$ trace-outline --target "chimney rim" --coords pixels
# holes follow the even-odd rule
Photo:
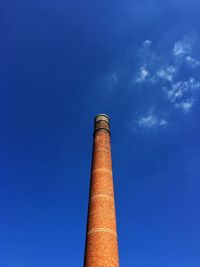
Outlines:
[[[94,119],[95,119],[95,122],[97,118],[101,116],[107,118],[109,122],[110,120],[110,119],[108,115],[103,113],[100,113],[96,115]]]

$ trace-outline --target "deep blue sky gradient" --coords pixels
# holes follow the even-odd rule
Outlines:
[[[122,267],[200,267],[200,217],[199,213],[200,201],[200,150],[199,127],[200,99],[197,100],[191,112],[186,114],[170,107],[170,103],[163,99],[153,86],[144,85],[148,89],[145,93],[136,85],[129,83],[131,75],[135,75],[136,67],[139,63],[138,51],[142,41],[149,39],[164,53],[170,45],[189,33],[198,37],[200,33],[200,22],[199,17],[200,5],[199,1],[160,1],[152,0],[134,1],[126,0],[86,1],[74,0],[42,1],[34,0],[21,1],[3,0],[0,5],[0,182],[0,267],[81,267],[83,262],[92,143],[93,117],[100,112],[106,113],[111,117],[113,166],[117,214],[120,261]],[[150,102],[156,105],[156,111],[166,112],[170,121],[167,127],[139,130],[134,124],[134,116],[147,109]],[[120,82],[116,87],[110,77],[116,70],[121,77]]]

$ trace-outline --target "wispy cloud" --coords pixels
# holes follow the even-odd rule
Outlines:
[[[168,123],[166,119],[162,118],[160,118],[154,113],[152,107],[148,112],[144,114],[139,116],[136,120],[135,122],[137,125],[138,126],[144,128],[148,128],[163,127],[167,125]]]
[[[178,108],[180,108],[184,111],[187,112],[191,111],[190,110],[193,106],[194,100],[193,99],[189,99],[191,100],[183,101],[181,102],[176,104],[175,106]]]
[[[172,66],[165,67],[167,68],[162,68],[157,71],[156,76],[160,78],[161,79],[171,82],[173,81],[175,73],[177,72],[177,68],[176,67],[171,65]]]
[[[189,55],[185,57],[185,59],[188,64],[189,65],[193,68],[199,67],[200,65],[200,61],[191,57],[190,55]]]
[[[171,88],[168,88],[164,87],[163,90],[167,97],[170,102],[173,103],[176,108],[179,108],[187,112],[191,110],[195,101],[195,96],[194,98],[195,90],[199,88],[200,88],[200,82],[195,80],[194,78],[190,78],[189,80],[185,81],[180,81],[171,84]]]
[[[191,112],[198,99],[198,92],[200,92],[200,79],[199,75],[200,67],[200,58],[198,55],[196,48],[198,48],[193,38],[188,35],[182,38],[182,39],[169,42],[160,41],[158,44],[148,39],[144,40],[136,51],[136,53],[128,53],[123,62],[120,60],[114,63],[115,68],[111,67],[111,71],[105,75],[104,80],[105,85],[101,86],[101,88],[108,88],[110,93],[116,92],[116,90],[128,87],[127,94],[132,88],[132,92],[136,98],[134,97],[135,109],[141,105],[148,110],[148,112],[135,115],[134,123],[134,127],[137,128],[151,129],[156,127],[161,128],[170,125],[173,117],[171,113],[178,112],[183,115]],[[134,58],[136,54],[138,58]],[[149,107],[154,107],[153,110]]]
[[[146,47],[144,48],[151,46],[152,42],[151,40],[145,40],[142,45],[144,46],[142,47]]]
[[[138,72],[136,78],[136,82],[140,82],[138,83],[146,81],[150,78],[150,74],[147,68],[145,67],[147,66],[142,66]]]
[[[197,59],[192,56],[193,48],[193,44],[192,39],[187,36],[186,35],[183,39],[175,43],[173,49],[173,54],[175,57],[180,59],[186,62],[190,67],[195,68],[200,66],[200,60]]]
[[[197,98],[197,94],[196,93],[197,89],[200,89],[200,81],[198,77],[195,72],[197,67],[200,67],[200,62],[193,54],[193,40],[187,36],[185,36],[180,40],[174,43],[171,50],[167,51],[162,55],[158,55],[152,48],[149,51],[152,55],[147,57],[144,56],[141,60],[140,64],[142,65],[139,70],[135,77],[135,83],[139,83],[148,82],[155,86],[159,84],[158,88],[162,88],[167,100],[172,104],[174,108],[184,111],[186,113],[192,110],[192,108]],[[146,40],[142,44],[143,49],[145,49],[144,55],[148,54],[149,44],[151,45],[152,41]],[[188,70],[189,76],[185,73],[187,65],[191,68]],[[154,117],[152,117],[152,124],[156,123],[155,122]],[[141,120],[141,124],[146,122]],[[147,118],[150,120],[150,117]],[[192,73],[192,69],[194,70]]]
[[[174,56],[182,56],[191,54],[192,49],[192,45],[191,40],[189,37],[185,36],[183,39],[178,41],[174,44],[173,51]]]

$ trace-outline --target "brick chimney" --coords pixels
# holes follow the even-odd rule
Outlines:
[[[88,214],[87,231],[85,251],[84,267],[119,267],[118,246],[116,226],[115,203],[113,186],[112,163],[111,157],[110,134],[110,120],[108,116],[104,114],[100,114],[95,117],[94,126],[93,153],[91,172],[90,192]]]

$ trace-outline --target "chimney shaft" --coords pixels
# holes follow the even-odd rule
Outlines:
[[[116,225],[115,205],[113,185],[112,165],[110,141],[110,120],[108,116],[104,114],[100,114],[95,117],[94,128],[93,153],[91,172],[90,192],[89,201],[87,231],[85,253],[84,267],[119,267],[118,248]]]

